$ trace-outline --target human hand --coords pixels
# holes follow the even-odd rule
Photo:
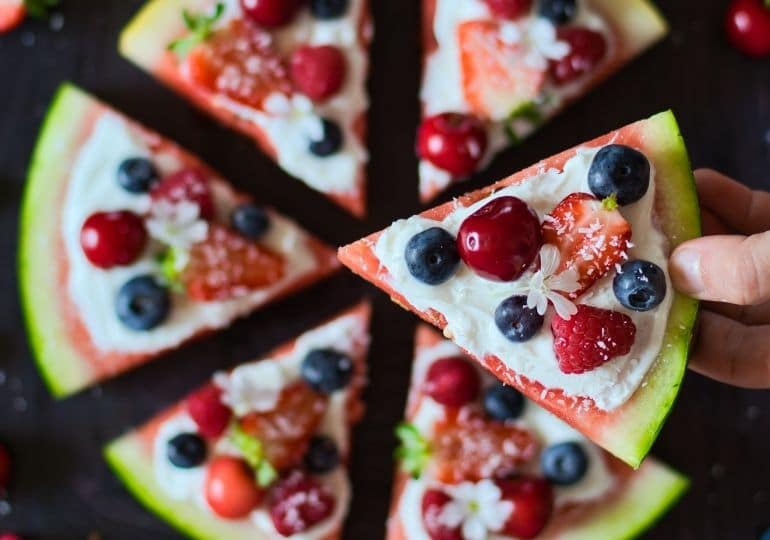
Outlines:
[[[714,170],[702,169],[695,171],[705,237],[686,242],[675,249],[670,260],[670,275],[676,289],[685,294],[704,301],[700,319],[699,333],[689,364],[693,370],[725,383],[748,388],[770,388],[770,193],[752,190]]]

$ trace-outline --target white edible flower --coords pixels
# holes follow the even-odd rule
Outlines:
[[[230,373],[218,373],[214,375],[214,382],[222,391],[222,401],[232,409],[236,416],[242,416],[252,412],[266,412],[274,409],[286,382],[284,373],[275,362],[268,360],[239,366]]]
[[[309,140],[315,141],[323,139],[324,132],[323,123],[320,117],[313,113],[313,104],[311,100],[302,94],[295,94],[291,97],[281,93],[274,92],[267,97],[264,102],[263,107],[268,114],[296,122],[301,133],[306,136]]]
[[[467,482],[445,488],[446,492],[453,500],[446,504],[438,515],[438,522],[449,528],[461,527],[463,538],[467,540],[486,540],[490,532],[496,532],[501,530],[513,511],[513,502],[502,500],[502,491],[493,481],[486,479],[477,483]]]
[[[573,269],[569,269],[557,275],[554,275],[560,264],[560,256],[558,248],[552,245],[546,244],[540,249],[540,269],[532,275],[527,286],[527,306],[531,309],[535,308],[541,316],[545,314],[549,300],[552,304],[558,315],[564,319],[568,319],[578,311],[576,305],[559,292],[571,293],[580,289],[579,274]]]
[[[534,69],[543,70],[547,68],[549,60],[560,60],[569,54],[570,50],[569,44],[558,40],[555,26],[547,19],[540,17],[536,17],[522,23],[512,23],[508,22],[501,25],[500,32],[500,39],[510,45],[521,44],[525,49],[524,63]]]
[[[172,202],[164,200],[159,200],[153,205],[150,216],[146,222],[147,229],[151,237],[165,244],[182,251],[189,249],[192,245],[206,239],[208,232],[208,223],[199,217],[200,211],[198,204],[188,201]]]

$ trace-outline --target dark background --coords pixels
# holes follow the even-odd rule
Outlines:
[[[356,493],[348,521],[346,539],[382,538],[390,494],[392,427],[401,417],[409,373],[415,318],[389,303],[386,297],[347,272],[237,323],[228,330],[191,345],[109,383],[58,403],[49,396],[36,372],[23,329],[16,290],[15,261],[18,210],[27,164],[39,125],[53,91],[62,80],[69,79],[202,156],[239,186],[291,215],[328,242],[341,245],[418,210],[413,136],[418,116],[418,2],[414,0],[374,0],[376,35],[373,51],[369,220],[358,222],[297,181],[290,180],[243,137],[222,128],[119,57],[115,49],[118,32],[140,6],[141,0],[66,0],[53,21],[27,21],[22,28],[0,38],[0,368],[0,437],[13,451],[15,477],[9,507],[0,503],[0,529],[14,530],[33,539],[83,539],[96,530],[105,539],[171,539],[179,536],[132,500],[100,458],[101,445],[183,396],[216,369],[253,358],[367,295],[375,300],[368,415],[356,432],[352,470]],[[673,28],[669,37],[536,134],[528,143],[499,157],[488,171],[453,194],[488,183],[559,150],[669,107],[677,113],[695,165],[715,167],[756,187],[770,188],[770,60],[748,60],[727,45],[721,29],[726,0],[680,0],[660,3]],[[646,537],[658,539],[752,539],[770,523],[770,393],[729,388],[690,373],[678,403],[656,445],[654,452],[693,479],[692,491]]]

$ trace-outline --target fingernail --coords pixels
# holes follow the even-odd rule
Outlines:
[[[703,292],[704,286],[701,270],[701,256],[698,251],[691,249],[676,250],[672,257],[670,273],[675,286],[682,293],[695,296]]]

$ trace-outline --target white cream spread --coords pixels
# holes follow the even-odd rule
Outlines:
[[[441,223],[418,216],[396,222],[383,232],[375,247],[375,253],[388,274],[385,279],[414,306],[420,310],[434,309],[444,315],[447,321],[447,332],[456,343],[477,357],[495,355],[517,374],[541,383],[547,390],[561,389],[569,396],[591,398],[597,407],[607,410],[614,409],[627,401],[641,383],[656,359],[662,346],[673,296],[670,292],[657,308],[646,312],[633,312],[622,307],[615,297],[612,288],[613,271],[596,283],[579,299],[579,303],[622,312],[631,317],[637,329],[635,342],[629,354],[614,359],[591,371],[581,374],[565,374],[559,370],[553,349],[553,337],[550,331],[551,309],[547,315],[542,330],[530,340],[522,343],[512,343],[505,338],[494,323],[494,312],[501,301],[511,295],[512,283],[490,281],[478,276],[469,268],[461,264],[456,274],[445,283],[437,286],[426,285],[412,277],[406,266],[404,258],[405,246],[413,235],[433,226],[440,226],[455,235],[464,219],[494,198],[504,196],[515,196],[526,202],[542,219],[565,197],[574,192],[588,192],[587,172],[598,148],[581,148],[566,164],[563,172],[544,170],[518,184],[509,186],[467,208],[458,206]],[[656,227],[655,200],[655,174],[652,170],[649,190],[640,201],[619,209],[631,226],[633,247],[628,250],[628,258],[652,261],[667,273],[667,239]],[[520,279],[528,279],[530,271]],[[674,290],[668,282],[668,291]]]
[[[67,290],[94,345],[100,350],[127,353],[150,353],[175,347],[203,330],[224,327],[237,317],[245,315],[269,299],[272,295],[315,267],[316,262],[304,232],[284,217],[271,213],[271,227],[262,242],[285,257],[285,275],[277,283],[239,298],[221,302],[197,302],[182,294],[174,294],[169,317],[155,329],[138,333],[123,325],[115,314],[115,298],[120,287],[130,279],[142,274],[159,274],[158,264],[153,257],[153,250],[158,253],[158,246],[149,243],[146,253],[132,265],[104,270],[93,266],[85,256],[80,245],[80,230],[85,220],[96,211],[129,210],[144,216],[150,209],[150,197],[145,194],[132,194],[122,189],[117,181],[117,170],[122,161],[131,157],[151,158],[161,175],[175,172],[182,165],[173,154],[151,152],[138,134],[116,114],[105,112],[97,119],[92,132],[76,157],[63,207],[62,235],[69,267]],[[235,203],[236,195],[221,179],[211,179],[214,198],[218,212],[224,218]]]

